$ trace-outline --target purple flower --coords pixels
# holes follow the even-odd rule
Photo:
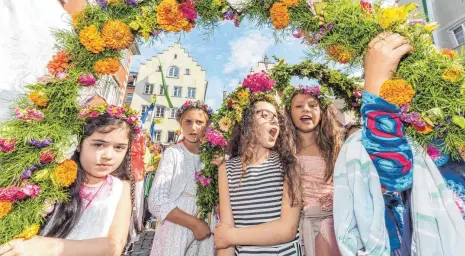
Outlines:
[[[42,141],[35,139],[28,140],[27,143],[32,146],[34,146],[38,148],[44,148],[50,146],[52,142],[52,140],[48,138],[47,138]]]
[[[236,16],[235,14],[233,20],[234,18],[234,25],[237,27],[239,27],[240,23],[239,25],[239,17],[236,13]]]
[[[136,0],[125,0],[125,1],[127,5],[131,5],[133,7],[137,7],[138,5],[138,1]]]
[[[27,169],[26,170],[21,176],[21,178],[22,180],[27,179],[31,176],[33,172],[37,170],[37,167],[33,166],[32,166]]]
[[[330,32],[333,28],[334,24],[333,23],[329,23],[327,26],[327,32]]]
[[[68,73],[64,72],[59,72],[56,74],[56,78],[60,80],[63,80],[67,78],[68,77]]]
[[[234,12],[231,10],[226,11],[223,15],[223,19],[226,20],[233,20],[234,18]]]
[[[408,25],[421,24],[423,25],[426,24],[426,21],[422,19],[409,19],[407,23]]]
[[[149,33],[153,36],[156,36],[160,34],[162,31],[160,30],[154,30],[151,32]]]
[[[97,4],[101,6],[104,11],[107,11],[108,10],[107,5],[108,7],[108,3],[107,0],[96,0]]]

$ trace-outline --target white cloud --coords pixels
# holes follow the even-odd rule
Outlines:
[[[228,60],[224,67],[223,73],[228,74],[238,71],[248,70],[255,65],[262,59],[267,51],[274,43],[274,38],[266,35],[258,30],[252,30],[242,37],[234,41],[229,43],[231,52],[229,56]]]

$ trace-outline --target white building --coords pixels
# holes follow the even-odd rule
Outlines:
[[[198,100],[205,102],[206,91],[207,89],[206,72],[188,53],[180,44],[176,43],[162,52],[153,57],[140,65],[134,91],[132,98],[131,107],[143,113],[150,104],[154,95],[156,96],[156,107],[143,126],[143,131],[149,131],[153,119],[161,119],[162,123],[155,125],[155,140],[163,144],[167,144],[174,143],[176,138],[175,131],[180,128],[178,123],[175,118],[176,110],[184,104],[186,100]],[[162,73],[159,67],[161,63],[169,95],[174,108],[170,109],[163,90],[162,83]]]

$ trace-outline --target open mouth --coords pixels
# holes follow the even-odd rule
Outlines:
[[[278,129],[277,128],[273,128],[269,130],[269,133],[272,138],[276,138],[278,133]]]
[[[304,122],[308,122],[312,121],[312,117],[308,115],[305,115],[301,117],[300,120]]]

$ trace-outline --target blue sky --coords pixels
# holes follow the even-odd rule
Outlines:
[[[285,58],[287,63],[296,64],[304,60],[306,55],[304,51],[308,50],[308,46],[301,43],[301,39],[294,38],[291,34],[286,35],[277,42],[273,34],[273,29],[261,27],[256,27],[253,23],[243,20],[239,27],[235,27],[232,21],[223,21],[209,38],[205,39],[205,31],[195,28],[189,33],[182,35],[177,34],[162,35],[160,41],[155,42],[152,46],[144,45],[140,45],[141,56],[134,56],[130,70],[137,71],[140,63],[162,51],[171,45],[175,42],[180,42],[181,44],[206,71],[207,79],[209,83],[207,93],[206,102],[215,109],[220,107],[222,99],[222,92],[224,88],[229,92],[247,75],[248,71],[267,55],[271,60],[273,55],[281,58]],[[395,0],[386,0],[384,4],[392,4]]]

